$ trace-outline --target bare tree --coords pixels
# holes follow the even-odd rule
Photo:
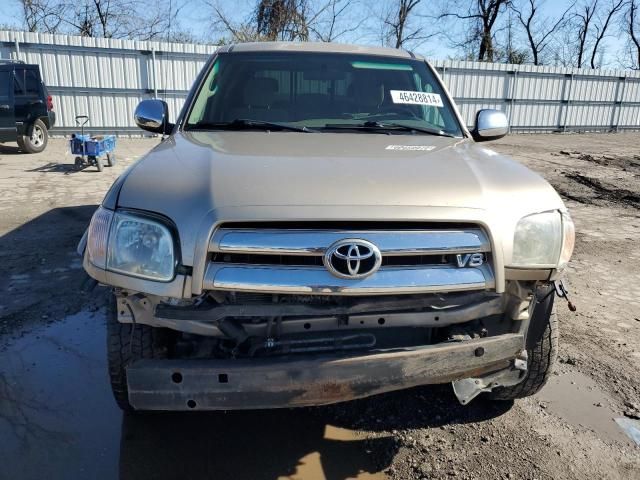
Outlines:
[[[548,46],[554,34],[567,23],[568,17],[575,4],[573,3],[556,19],[540,16],[540,10],[545,0],[527,0],[518,5],[513,5],[512,8],[516,13],[521,24],[524,29],[526,34],[534,65],[540,65],[542,56],[544,51]]]
[[[55,0],[20,0],[23,13],[24,20],[26,27],[29,32],[35,32],[56,33],[61,25],[64,14],[65,7],[59,2]]]
[[[279,40],[286,40],[290,41],[299,40],[306,41],[309,39],[308,16],[308,5],[307,0],[260,0],[257,5],[255,11],[256,32],[266,40],[272,41]]]
[[[598,6],[598,0],[594,0],[580,6],[575,16],[577,20],[578,35],[577,46],[577,54],[576,65],[578,68],[582,67],[587,47],[587,41],[589,37],[590,29],[594,21]]]
[[[640,0],[630,0],[628,6],[628,10],[626,18],[627,25],[627,29],[632,45],[631,53],[632,61],[632,68],[636,69],[640,69],[640,26],[638,10],[640,6]]]
[[[249,15],[243,19],[237,18],[224,6],[222,0],[208,0],[207,3],[213,11],[212,27],[217,30],[221,30],[227,34],[219,42],[273,41],[277,40],[286,41],[296,41],[318,40],[326,42],[333,41],[349,32],[353,32],[363,24],[366,19],[360,17],[356,20],[346,14],[358,3],[351,0],[327,0],[323,2],[304,0],[257,0],[254,7]]]
[[[20,0],[25,24],[28,30],[55,33],[61,32],[90,37],[119,38],[132,38],[146,40],[162,37],[170,39],[171,35],[167,36],[173,20],[174,26],[172,33],[180,31],[176,21],[180,9],[169,8],[174,0]]]
[[[425,33],[424,24],[420,21],[416,21],[418,16],[417,9],[422,0],[394,0],[383,19],[383,34],[385,43],[395,48],[402,48],[411,43],[420,43],[435,35]]]
[[[595,41],[591,56],[590,64],[592,68],[596,68],[596,56],[598,52],[598,49],[606,33],[612,19],[620,12],[624,5],[625,0],[611,0],[611,2],[600,21],[595,24],[594,27],[596,31]]]
[[[456,2],[452,5],[447,3],[446,10],[439,16],[442,18],[451,17],[471,21],[468,38],[477,43],[477,60],[493,62],[495,57],[494,40],[495,28],[502,12],[506,11],[512,0],[467,0],[463,2]],[[447,10],[453,7],[453,11]]]
[[[314,21],[308,22],[308,26],[314,37],[323,42],[331,42],[336,40],[348,33],[354,32],[360,28],[367,19],[362,14],[357,22],[347,16],[349,11],[353,9],[357,2],[350,0],[330,0],[322,7],[321,7],[314,17]]]

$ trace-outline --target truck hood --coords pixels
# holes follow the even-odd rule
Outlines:
[[[166,216],[176,223],[183,243],[183,254],[192,251],[195,238],[183,238],[182,232],[199,230],[205,217],[216,222],[246,220],[295,220],[298,215],[286,212],[313,211],[309,217],[318,220],[346,219],[377,220],[394,210],[392,219],[409,217],[398,212],[416,208],[442,211],[466,209],[480,210],[511,209],[514,218],[530,213],[563,207],[562,202],[546,181],[520,164],[467,139],[420,135],[397,135],[357,133],[244,132],[180,132],[162,142],[135,165],[128,173],[118,197],[118,206],[156,212]]]

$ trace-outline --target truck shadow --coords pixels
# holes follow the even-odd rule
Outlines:
[[[252,479],[307,478],[312,479],[385,478],[381,475],[371,476],[388,468],[397,450],[397,445],[391,435],[370,439],[359,437],[355,432],[330,426],[307,409],[291,410],[215,413],[192,413],[129,415],[123,417],[119,470],[121,480],[130,480],[142,478],[166,479],[181,478]]]
[[[120,480],[130,480],[139,478],[170,479],[176,478],[261,479],[311,478],[316,479],[385,478],[384,471],[390,466],[402,443],[396,431],[418,428],[435,428],[465,423],[486,421],[506,413],[512,407],[513,402],[495,403],[478,399],[467,407],[460,406],[451,393],[449,385],[416,388],[326,407],[263,411],[195,413],[153,413],[123,416],[119,464]]]
[[[83,283],[87,277],[81,265],[81,259],[74,251],[95,210],[98,205],[83,205],[71,207],[54,208],[22,224],[0,236],[0,316],[4,321],[0,323],[0,333],[5,333],[9,329],[15,330],[30,322],[43,323],[42,318],[50,320],[61,318],[80,309],[86,298],[80,291]]]

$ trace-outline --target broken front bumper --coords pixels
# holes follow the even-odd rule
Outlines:
[[[453,343],[448,343],[352,356],[285,357],[261,359],[213,360],[141,360],[127,367],[129,401],[136,410],[213,410],[279,408],[330,404],[420,385],[442,383],[481,375],[510,367],[524,349],[524,337],[520,334],[507,334],[498,336]]]

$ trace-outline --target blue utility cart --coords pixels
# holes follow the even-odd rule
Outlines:
[[[81,127],[81,134],[72,134],[70,141],[70,150],[73,155],[77,155],[75,159],[75,165],[78,170],[82,169],[88,166],[96,166],[101,173],[104,167],[100,157],[106,156],[107,166],[111,167],[115,165],[116,160],[114,152],[116,144],[116,137],[112,135],[93,136],[84,134],[84,125],[89,121],[89,117],[85,115],[79,115],[75,117],[77,125]]]

